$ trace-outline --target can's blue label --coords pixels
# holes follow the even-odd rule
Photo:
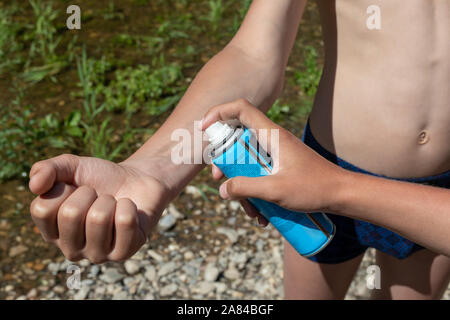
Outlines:
[[[249,200],[261,213],[299,253],[304,256],[311,256],[322,250],[331,240],[335,232],[335,226],[327,216],[321,212],[309,213],[303,213],[291,211],[283,208],[275,204],[259,199],[251,198]],[[229,178],[238,176],[255,177],[265,176],[271,173],[272,167],[271,158],[257,144],[256,140],[248,129],[245,129],[241,135],[234,137],[235,141],[224,151],[221,154],[213,156],[212,162]]]

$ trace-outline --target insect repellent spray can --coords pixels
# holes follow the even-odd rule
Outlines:
[[[255,136],[246,128],[241,126],[233,127],[223,122],[216,122],[206,129],[210,144],[210,150],[209,155],[216,166],[229,178],[238,176],[257,177],[268,175],[272,173],[273,166],[271,157],[259,145]],[[260,212],[302,256],[314,256],[329,244],[335,234],[335,226],[327,216],[321,212],[309,213],[294,212],[281,207],[273,203],[254,198],[248,199]]]

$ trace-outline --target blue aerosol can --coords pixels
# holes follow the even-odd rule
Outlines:
[[[209,155],[216,166],[229,178],[238,176],[257,177],[268,175],[272,173],[273,165],[271,156],[259,145],[254,134],[242,125],[234,127],[222,122],[216,122],[206,129],[210,144]],[[270,202],[254,198],[248,199],[261,213],[302,256],[312,256],[318,253],[330,243],[335,233],[335,226],[323,212],[305,213],[291,211]]]

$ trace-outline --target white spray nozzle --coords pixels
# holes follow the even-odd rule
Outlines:
[[[234,130],[232,127],[225,123],[222,123],[218,121],[209,126],[205,131],[205,132],[208,136],[209,141],[212,145],[216,145],[222,142],[231,135]]]

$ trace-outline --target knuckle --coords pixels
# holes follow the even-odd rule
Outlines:
[[[240,106],[245,107],[249,106],[250,105],[251,105],[249,101],[245,98],[241,98],[237,100],[237,102]]]
[[[95,209],[88,215],[88,219],[89,223],[96,225],[104,225],[109,223],[109,214],[105,211],[99,209]]]
[[[137,225],[136,217],[134,215],[127,213],[120,212],[116,214],[115,220],[118,227],[126,228],[131,229],[131,228],[135,228]]]
[[[73,204],[63,204],[60,209],[59,215],[64,219],[67,220],[77,220],[81,215],[81,210],[77,205]]]
[[[73,160],[75,157],[74,155],[65,153],[66,154],[62,154],[56,157],[56,159],[60,160],[64,162],[68,162]]]
[[[30,212],[33,218],[41,220],[46,220],[50,218],[51,216],[51,209],[40,201],[39,202],[39,198],[37,198],[31,203],[30,208]]]

